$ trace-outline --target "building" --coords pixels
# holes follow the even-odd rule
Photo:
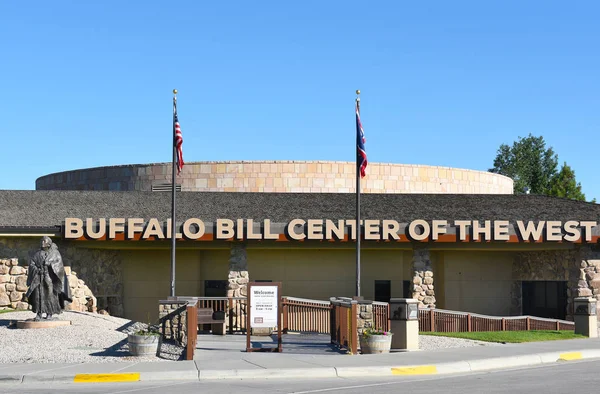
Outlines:
[[[421,166],[370,164],[361,201],[362,234],[361,273],[361,297],[384,301],[392,297],[416,297],[423,306],[495,315],[531,315],[568,319],[575,296],[600,296],[600,252],[597,246],[600,234],[600,205],[542,196],[512,194],[512,182],[508,178],[483,172]],[[245,293],[246,281],[281,281],[284,295],[326,300],[332,296],[355,296],[356,286],[354,173],[347,172],[352,163],[235,162],[231,163],[199,163],[184,167],[181,192],[177,193],[177,227],[181,237],[177,242],[176,295],[222,296]],[[37,191],[0,190],[0,258],[19,257],[19,264],[26,264],[29,253],[37,249],[41,235],[50,235],[60,247],[64,260],[93,291],[101,308],[107,308],[111,314],[143,321],[156,317],[158,300],[168,297],[170,289],[170,234],[171,196],[169,190],[170,165],[159,164],[80,170],[44,176],[36,181]]]
[[[355,163],[323,161],[231,161],[227,162],[187,162],[178,178],[178,186],[183,191],[269,192],[295,192],[340,193],[355,192]],[[513,181],[505,176],[485,172],[444,167],[379,163],[369,163],[368,176],[362,180],[361,193],[458,193],[513,194]],[[36,180],[36,190],[80,190],[153,191],[170,190],[172,167],[170,163],[159,163],[102,167],[68,171],[42,176]]]

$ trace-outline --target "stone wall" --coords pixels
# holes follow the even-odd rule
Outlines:
[[[0,309],[32,310],[25,295],[28,289],[27,284],[27,279],[28,267],[23,267],[18,265],[18,259],[15,258],[11,259],[0,259]],[[65,310],[70,311],[97,312],[97,301],[92,292],[84,282],[84,281],[78,278],[76,272],[72,271],[70,267],[65,267],[65,271],[71,292],[73,302],[66,305]]]
[[[365,330],[375,327],[374,315],[373,310],[373,301],[369,300],[354,300],[349,297],[330,297],[330,303],[332,304],[339,305],[340,303],[348,305],[356,304],[357,308],[356,309],[357,331],[359,338]]]
[[[182,346],[187,345],[187,302],[183,301],[168,301],[159,301],[159,320],[161,320],[161,324],[159,326],[159,330],[165,340],[174,340]]]
[[[366,329],[375,327],[374,321],[372,301],[364,300],[366,301],[358,301],[357,310],[357,319],[358,335],[360,336]]]
[[[436,302],[435,295],[433,274],[429,248],[425,245],[415,244],[413,248],[413,258],[412,263],[413,267],[412,290],[412,298],[419,300],[419,308],[435,308]]]
[[[24,297],[24,295],[28,288],[26,284],[27,280],[26,269],[17,265],[19,261],[16,259],[4,259],[0,261],[0,309],[11,309],[26,310],[31,308]]]
[[[355,162],[321,161],[226,161],[222,162],[187,162],[178,178],[183,191],[277,192],[347,192],[355,192],[356,179],[355,178],[356,166]],[[513,180],[504,176],[488,172],[435,166],[388,163],[369,163],[366,177],[362,184],[362,193],[458,193],[513,194]],[[36,190],[129,190],[152,191],[152,185],[170,183],[172,175],[170,163],[112,166],[76,170],[46,175],[36,180]]]
[[[515,254],[512,269],[512,278],[514,281],[511,286],[511,304],[510,315],[523,315],[522,298],[522,281],[569,281],[570,274],[578,265],[577,260],[578,250],[533,251],[521,252]]]
[[[122,317],[124,312],[123,307],[123,286],[122,263],[119,250],[91,249],[78,247],[77,242],[66,242],[59,239],[53,239],[59,248],[65,268],[69,268],[77,272],[77,277],[86,283],[92,294],[96,297],[98,310],[106,310],[110,315]],[[17,259],[19,266],[26,267],[31,257],[40,247],[41,238],[0,238],[0,259]]]
[[[511,287],[511,315],[522,315],[522,281],[567,281],[567,299],[566,316],[567,320],[572,320],[573,308],[573,299],[577,297],[593,297],[600,301],[600,253],[595,246],[586,245],[567,250],[545,251],[531,251],[517,253],[514,258],[512,277],[514,281]]]
[[[123,294],[123,285],[122,262],[120,252],[115,250],[95,249],[80,248],[76,247],[76,242],[66,244],[61,251],[64,262],[77,272],[80,278],[84,280],[88,285],[98,301],[98,308],[105,310],[112,316],[124,317]]]
[[[516,253],[513,264],[512,276],[514,280],[527,281],[567,281],[569,278],[569,270],[577,265],[576,261],[578,254],[578,250],[571,250],[541,251],[532,251]]]

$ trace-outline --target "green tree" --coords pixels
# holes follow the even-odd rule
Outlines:
[[[515,194],[520,194],[525,193],[527,189],[534,194],[548,194],[551,186],[551,182],[553,178],[557,173],[558,161],[558,157],[551,147],[547,148],[543,136],[537,137],[530,134],[526,138],[520,137],[518,141],[514,142],[512,146],[502,144],[498,150],[497,155],[494,161],[494,167],[488,170],[491,172],[507,176],[514,180],[514,190]]]
[[[565,162],[559,172],[555,175],[551,181],[550,189],[548,195],[557,197],[566,198],[582,201],[586,201],[585,196],[581,189],[581,184],[576,181],[575,172]]]

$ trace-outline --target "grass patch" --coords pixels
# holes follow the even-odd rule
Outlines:
[[[0,310],[0,314],[5,313],[15,312],[15,310],[11,309],[6,309],[4,310]]]
[[[586,338],[584,335],[576,334],[572,331],[560,330],[562,331],[543,330],[537,331],[534,330],[530,331],[501,331],[479,332],[420,332],[419,335],[441,336],[491,342],[504,343],[514,343],[533,342],[557,340],[578,339]]]

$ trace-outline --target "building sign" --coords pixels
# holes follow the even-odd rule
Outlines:
[[[249,325],[253,328],[270,328],[278,326],[278,286],[251,286],[250,298],[251,314],[252,318]]]
[[[266,283],[250,282],[248,285],[248,297],[249,307],[246,316],[247,320],[246,341],[246,349],[248,352],[257,351],[265,351],[282,352],[282,334],[283,328],[281,322],[281,282],[272,282]],[[264,347],[254,348],[251,339],[251,335],[255,334],[255,329],[270,330],[276,327],[278,340],[277,347]]]
[[[401,223],[395,220],[367,220],[361,220],[361,231],[365,241],[393,241],[404,242],[413,241],[458,242],[472,241],[477,242],[501,241],[520,242],[597,242],[600,232],[597,221],[563,221],[453,220],[414,220],[408,223]],[[188,240],[256,240],[295,241],[316,240],[339,241],[356,240],[356,220],[304,219],[294,219],[286,223],[273,223],[268,219],[257,221],[250,219],[218,219],[213,222],[205,222],[198,218],[190,218],[177,225],[176,238]],[[66,218],[63,227],[64,239],[106,240],[154,240],[171,239],[171,219],[161,222],[155,218],[148,219],[136,218],[104,218],[94,219]]]

